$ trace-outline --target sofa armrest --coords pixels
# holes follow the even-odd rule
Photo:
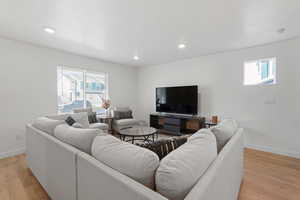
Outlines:
[[[243,166],[244,156],[243,158],[244,148],[243,129],[240,128],[235,135],[231,138],[218,155],[217,159],[214,161],[204,174],[185,198],[184,200],[206,200],[211,199],[215,200],[219,199],[226,200],[234,200],[238,199],[239,192],[241,183],[243,178]]]
[[[150,189],[128,177],[111,168],[97,160],[91,156],[87,154],[83,153],[79,153],[77,162],[78,190],[78,200],[90,200],[109,199],[136,200],[168,200],[162,196],[158,193]]]

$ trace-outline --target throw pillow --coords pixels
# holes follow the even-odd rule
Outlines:
[[[51,119],[47,117],[40,117],[36,119],[35,119],[33,123],[32,122],[32,126],[47,133],[51,135],[54,135],[54,130],[56,127],[57,126],[66,123],[62,120],[57,120]]]
[[[96,112],[91,112],[93,113],[88,114],[88,120],[90,124],[97,123],[98,121]]]
[[[118,120],[123,119],[129,119],[133,118],[132,113],[132,111],[130,110],[126,111],[114,111],[114,119]]]
[[[91,148],[94,138],[98,135],[104,134],[104,132],[99,129],[83,129],[75,128],[66,124],[63,124],[56,127],[54,133],[55,137],[62,141],[75,147],[89,154],[91,153]]]
[[[154,188],[154,178],[155,172],[159,164],[159,158],[155,153],[148,150],[126,142],[124,142],[110,135],[103,135],[95,137],[92,147],[92,155],[98,160],[103,163],[104,163],[117,171],[130,177],[140,183],[152,189]]]
[[[156,181],[156,190],[165,197],[169,199],[176,200],[183,200],[188,193],[193,187],[197,182],[199,178],[203,175],[217,156],[216,139],[213,133],[209,132],[210,133],[203,134],[194,140],[188,141],[162,159],[158,168],[156,172],[155,183]]]
[[[70,116],[68,117],[67,118],[65,121],[69,126],[71,126],[77,122]]]
[[[89,125],[88,116],[87,112],[83,112],[81,113],[75,113],[70,115],[76,122],[80,123],[83,127],[84,128],[89,128]]]
[[[138,146],[146,148],[152,151],[157,154],[160,160],[170,153],[171,152],[176,149],[187,141],[187,138],[185,137],[181,137],[179,138],[174,138],[159,140],[152,143],[147,143],[137,144]]]

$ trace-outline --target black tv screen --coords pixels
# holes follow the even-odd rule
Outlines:
[[[180,86],[178,87],[166,87],[156,88],[156,112],[176,113],[181,114],[190,114],[194,115],[197,114],[198,108],[198,86]]]

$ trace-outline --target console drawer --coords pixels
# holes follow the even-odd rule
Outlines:
[[[180,126],[180,119],[172,118],[165,118],[165,124],[169,124],[176,125]]]
[[[163,129],[169,131],[179,133],[180,131],[180,126],[176,126],[168,125],[165,124],[163,127]]]

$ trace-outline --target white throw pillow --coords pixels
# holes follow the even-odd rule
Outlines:
[[[75,128],[66,124],[64,124],[56,127],[54,133],[55,137],[64,142],[78,148],[79,149],[89,154],[91,153],[91,148],[94,138],[98,135],[105,134],[104,132],[99,129],[87,129]]]
[[[188,193],[193,187],[215,159],[217,156],[216,139],[214,135],[210,131],[200,134],[196,139],[190,140],[172,152],[162,159],[160,164],[157,170],[155,179],[157,192],[169,199],[176,200],[183,200]]]
[[[75,113],[70,115],[75,121],[83,126],[83,128],[89,128],[88,113],[86,112],[82,112],[80,113]]]
[[[211,130],[214,134],[216,138],[217,142],[217,147],[219,153],[222,149],[230,139],[236,132],[238,128],[238,126],[235,120],[229,119],[225,119],[227,120],[224,120],[219,124],[218,125],[211,128]]]
[[[32,125],[32,126],[45,132],[51,135],[54,135],[54,130],[57,126],[66,123],[62,120],[56,120],[45,117],[40,117],[36,119],[35,120]]]
[[[157,155],[153,152],[147,149],[143,148],[137,146],[120,140],[110,135],[104,135],[95,137],[92,147],[92,155],[98,160],[123,174],[127,175],[138,182],[154,190],[154,178],[155,172],[159,164],[159,159]]]
[[[83,128],[83,127],[80,123],[76,122],[72,125],[72,127],[77,128]]]

